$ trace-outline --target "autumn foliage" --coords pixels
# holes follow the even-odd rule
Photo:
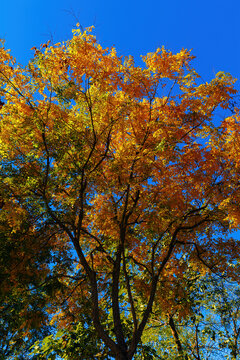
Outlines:
[[[0,261],[2,309],[6,312],[13,298],[21,298],[19,330],[22,338],[34,336],[32,332],[47,327],[51,317],[51,326],[72,331],[87,323],[86,328],[94,334],[96,353],[85,357],[90,359],[114,357],[119,360],[130,360],[137,356],[143,334],[155,316],[166,319],[171,326],[171,318],[186,319],[193,313],[189,284],[213,272],[217,276],[226,276],[237,284],[239,280],[238,241],[230,236],[230,232],[240,227],[240,193],[239,189],[240,157],[240,120],[237,108],[231,113],[235,81],[229,74],[219,73],[208,83],[203,83],[191,64],[193,57],[186,49],[175,55],[163,48],[142,57],[143,67],[136,66],[131,56],[124,59],[118,56],[115,49],[102,49],[89,29],[82,33],[77,27],[71,40],[53,45],[44,44],[25,68],[16,63],[3,45],[0,50],[0,93],[3,103],[0,110],[0,168],[1,194],[0,227],[2,252]],[[75,348],[76,358],[80,358],[81,350]],[[184,350],[177,344],[181,357]],[[30,308],[35,309],[30,317]]]

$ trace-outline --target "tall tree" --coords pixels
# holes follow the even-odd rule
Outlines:
[[[1,186],[4,200],[1,212],[12,229],[11,235],[18,231],[24,215],[29,224],[26,237],[20,229],[20,236],[13,236],[13,257],[21,250],[23,254],[21,271],[28,275],[28,262],[24,261],[29,251],[33,254],[34,274],[38,273],[36,265],[44,248],[39,273],[43,274],[40,286],[29,279],[30,293],[39,288],[46,294],[52,323],[61,328],[83,334],[84,328],[94,332],[100,348],[104,344],[106,357],[111,356],[118,360],[131,360],[137,353],[141,338],[153,311],[159,310],[163,317],[169,313],[169,324],[174,334],[172,311],[182,318],[190,313],[189,301],[178,303],[195,271],[200,277],[211,271],[217,274],[225,274],[235,281],[239,280],[237,240],[230,237],[230,229],[239,227],[239,161],[235,154],[235,148],[238,144],[239,116],[237,112],[218,124],[213,114],[219,107],[224,111],[230,108],[231,97],[236,93],[233,86],[234,80],[229,74],[219,73],[210,83],[198,84],[200,78],[191,66],[192,55],[185,49],[175,55],[163,48],[142,58],[144,63],[144,68],[135,66],[132,56],[124,59],[117,56],[115,49],[102,49],[89,29],[83,33],[76,29],[71,40],[51,46],[45,44],[39,49],[35,49],[35,55],[26,68],[17,65],[3,45],[0,51],[0,94],[3,100],[0,126]],[[9,266],[8,275],[16,274],[16,266]],[[178,338],[179,355],[184,352]]]

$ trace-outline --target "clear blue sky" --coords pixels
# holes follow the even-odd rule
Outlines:
[[[230,72],[234,77],[240,78],[240,0],[174,0],[170,1],[154,0],[54,0],[14,0],[1,2],[0,23],[0,37],[6,39],[6,46],[11,49],[18,62],[26,64],[33,53],[30,48],[41,44],[52,38],[54,42],[65,40],[71,37],[71,30],[78,21],[84,27],[94,25],[98,41],[104,46],[115,46],[120,55],[131,55],[135,56],[144,55],[163,45],[174,52],[178,51],[183,48],[192,49],[192,53],[197,57],[194,63],[196,69],[206,81],[213,77],[218,71]]]

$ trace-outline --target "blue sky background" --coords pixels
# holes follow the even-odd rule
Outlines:
[[[131,55],[138,57],[152,51],[163,45],[175,53],[183,48],[191,49],[196,58],[194,62],[195,67],[205,81],[210,80],[219,71],[230,72],[235,78],[240,78],[240,0],[173,0],[169,1],[155,0],[65,0],[14,0],[1,2],[0,21],[0,38],[6,39],[6,47],[11,49],[18,62],[26,64],[33,55],[32,46],[37,47],[51,38],[55,42],[69,39],[72,35],[71,30],[78,21],[84,27],[95,25],[95,33],[99,42],[104,46],[115,46],[119,55]],[[236,86],[240,89],[239,82]],[[136,60],[139,65],[140,60]]]

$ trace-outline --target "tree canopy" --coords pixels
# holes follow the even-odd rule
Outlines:
[[[52,359],[59,356],[65,359],[174,359],[202,359],[205,351],[211,351],[206,339],[206,333],[215,343],[213,350],[220,344],[237,358],[239,333],[237,291],[239,279],[239,241],[233,232],[240,227],[240,157],[240,123],[239,112],[234,103],[234,78],[220,71],[210,83],[203,82],[192,66],[193,56],[185,48],[175,55],[163,47],[142,57],[143,67],[135,65],[133,57],[120,58],[114,48],[103,49],[92,34],[91,28],[83,32],[76,28],[70,41],[53,45],[43,44],[25,68],[17,64],[3,44],[0,50],[0,94],[1,98],[0,121],[0,260],[1,298],[0,343],[3,358]],[[224,316],[232,321],[232,336],[225,332],[221,320]],[[232,283],[231,298],[227,297],[226,279]],[[208,315],[214,328],[201,320]],[[222,299],[227,298],[226,305],[232,312],[223,309]],[[222,288],[216,285],[221,278]]]

